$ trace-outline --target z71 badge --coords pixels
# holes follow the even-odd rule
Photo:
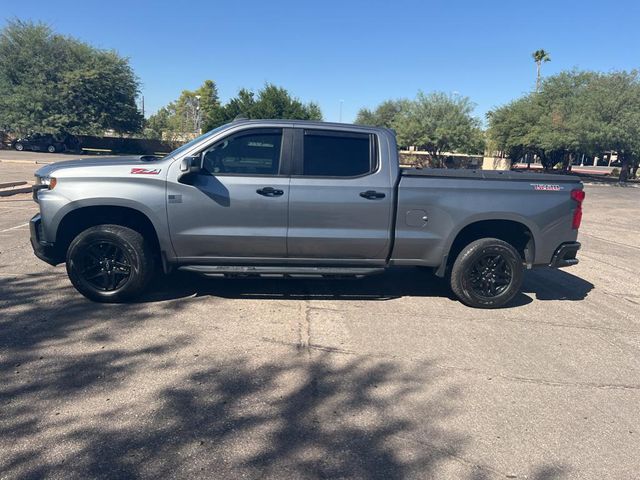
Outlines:
[[[139,168],[132,168],[130,173],[132,174],[153,175],[157,175],[160,173],[161,169],[155,168],[157,169]]]
[[[531,186],[533,186],[534,190],[545,191],[559,191],[564,189],[565,188],[560,185],[554,184],[533,184],[532,182]]]

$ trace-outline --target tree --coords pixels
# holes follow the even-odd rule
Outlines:
[[[537,106],[531,97],[523,97],[493,111],[488,112],[487,116],[489,125],[489,137],[501,153],[513,161],[526,157],[530,164],[533,155],[539,154],[537,144],[533,138],[531,126],[538,120]]]
[[[624,183],[628,178],[631,169],[636,173],[640,159],[640,75],[636,70],[629,72],[624,71],[595,75],[584,90],[581,108],[576,114],[579,127],[585,139],[595,152],[615,151],[621,164],[619,180]]]
[[[201,122],[201,130],[208,131],[224,123],[224,114],[218,95],[217,87],[214,81],[210,80],[206,80],[201,87],[195,91],[195,95],[200,97],[198,103],[200,108]]]
[[[289,119],[312,120],[322,120],[322,116],[318,105],[313,103],[303,104],[299,99],[292,97],[286,89],[270,84],[266,84],[264,88],[258,92],[257,99],[249,113],[251,118],[262,119]]]
[[[225,123],[233,120],[238,117],[243,117],[248,118],[255,104],[255,97],[254,93],[244,88],[241,88],[235,98],[231,98],[223,108],[224,113],[222,123]]]
[[[381,127],[391,128],[396,118],[400,112],[407,108],[409,102],[403,98],[398,100],[389,100],[382,102],[373,112],[365,107],[359,110],[354,124],[367,125]]]
[[[238,116],[243,116],[250,119],[287,119],[310,120],[322,120],[322,114],[319,106],[313,102],[305,104],[290,94],[286,89],[267,83],[264,88],[258,91],[257,95],[246,89],[241,89],[236,97],[231,99],[224,108],[226,115],[226,121],[231,121]]]
[[[214,81],[206,80],[203,85],[194,91],[184,90],[179,99],[169,104],[150,117],[147,123],[148,127],[146,131],[148,135],[161,138],[176,140],[194,132],[199,104],[203,130],[207,131],[234,120],[237,116],[252,119],[283,119],[322,120],[322,114],[319,106],[315,102],[304,103],[294,97],[285,89],[272,84],[268,84],[256,94],[248,89],[240,89],[237,95],[229,100],[225,105],[221,105]]]
[[[112,51],[100,50],[72,38],[56,34],[47,25],[16,20],[9,22],[0,35],[0,126],[23,135],[35,131],[43,133],[101,133],[108,128],[121,133],[139,131],[142,125],[142,116],[136,105],[139,84],[127,60]]]
[[[184,90],[177,100],[160,109],[147,120],[146,136],[174,141],[183,139],[187,136],[197,135],[202,131],[208,131],[225,122],[223,109],[219,100],[216,84],[211,80],[207,80],[196,90]]]
[[[442,164],[442,153],[447,152],[482,153],[484,146],[484,140],[479,120],[472,115],[474,105],[468,97],[448,95],[440,92],[426,94],[419,92],[415,100],[408,101],[404,107],[397,115],[392,124],[393,128],[397,131],[398,141],[401,146],[407,147],[413,145],[428,151],[432,157]]]
[[[640,78],[637,71],[605,74],[593,72],[570,71],[561,73],[545,80],[539,92],[524,97],[488,113],[489,133],[491,140],[513,160],[517,160],[526,154],[536,154],[547,171],[559,164],[566,170],[573,160],[584,154],[591,156],[602,156],[604,152],[616,151],[622,164],[620,180],[625,181],[631,168],[636,172],[640,154]]]
[[[172,132],[171,123],[172,117],[175,113],[174,103],[161,108],[146,120],[144,132],[145,137],[150,138],[164,139],[165,135],[169,137],[168,132]]]
[[[539,91],[540,86],[541,74],[541,64],[544,62],[548,62],[551,60],[548,52],[543,49],[539,49],[532,53],[532,56],[536,64],[537,73],[536,78],[536,91]]]

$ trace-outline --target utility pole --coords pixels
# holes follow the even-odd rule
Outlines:
[[[144,95],[142,95],[142,105],[141,105],[142,113],[143,119],[145,115],[145,102]]]
[[[342,98],[339,102],[339,122],[342,123],[342,112],[344,100]]]

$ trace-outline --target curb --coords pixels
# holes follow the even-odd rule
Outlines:
[[[0,197],[6,197],[18,194],[25,193],[30,193],[33,191],[31,186],[26,187],[18,188],[17,188],[9,190],[0,191]]]
[[[25,181],[13,181],[15,182],[0,183],[0,190],[3,189],[11,188],[13,187],[26,185],[29,182]]]
[[[55,163],[51,161],[31,160],[22,160],[4,159],[0,159],[0,163],[8,163],[29,164],[48,164]]]

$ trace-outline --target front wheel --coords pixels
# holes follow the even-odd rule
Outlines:
[[[67,252],[66,267],[69,278],[76,289],[87,298],[99,302],[119,302],[128,300],[140,294],[146,287],[153,274],[153,252],[140,233],[121,225],[98,225],[81,232],[71,243]]]
[[[18,151],[23,151],[24,149],[24,145],[21,143],[16,143],[14,146],[14,148]]]
[[[56,147],[54,145],[50,145],[47,147],[47,151],[50,153],[55,153],[56,151]]]
[[[497,308],[506,304],[514,298],[520,290],[523,278],[523,264],[521,256],[511,244],[495,238],[484,238],[471,243],[464,248],[455,260],[451,273],[451,287],[456,296],[466,305],[477,308]]]

